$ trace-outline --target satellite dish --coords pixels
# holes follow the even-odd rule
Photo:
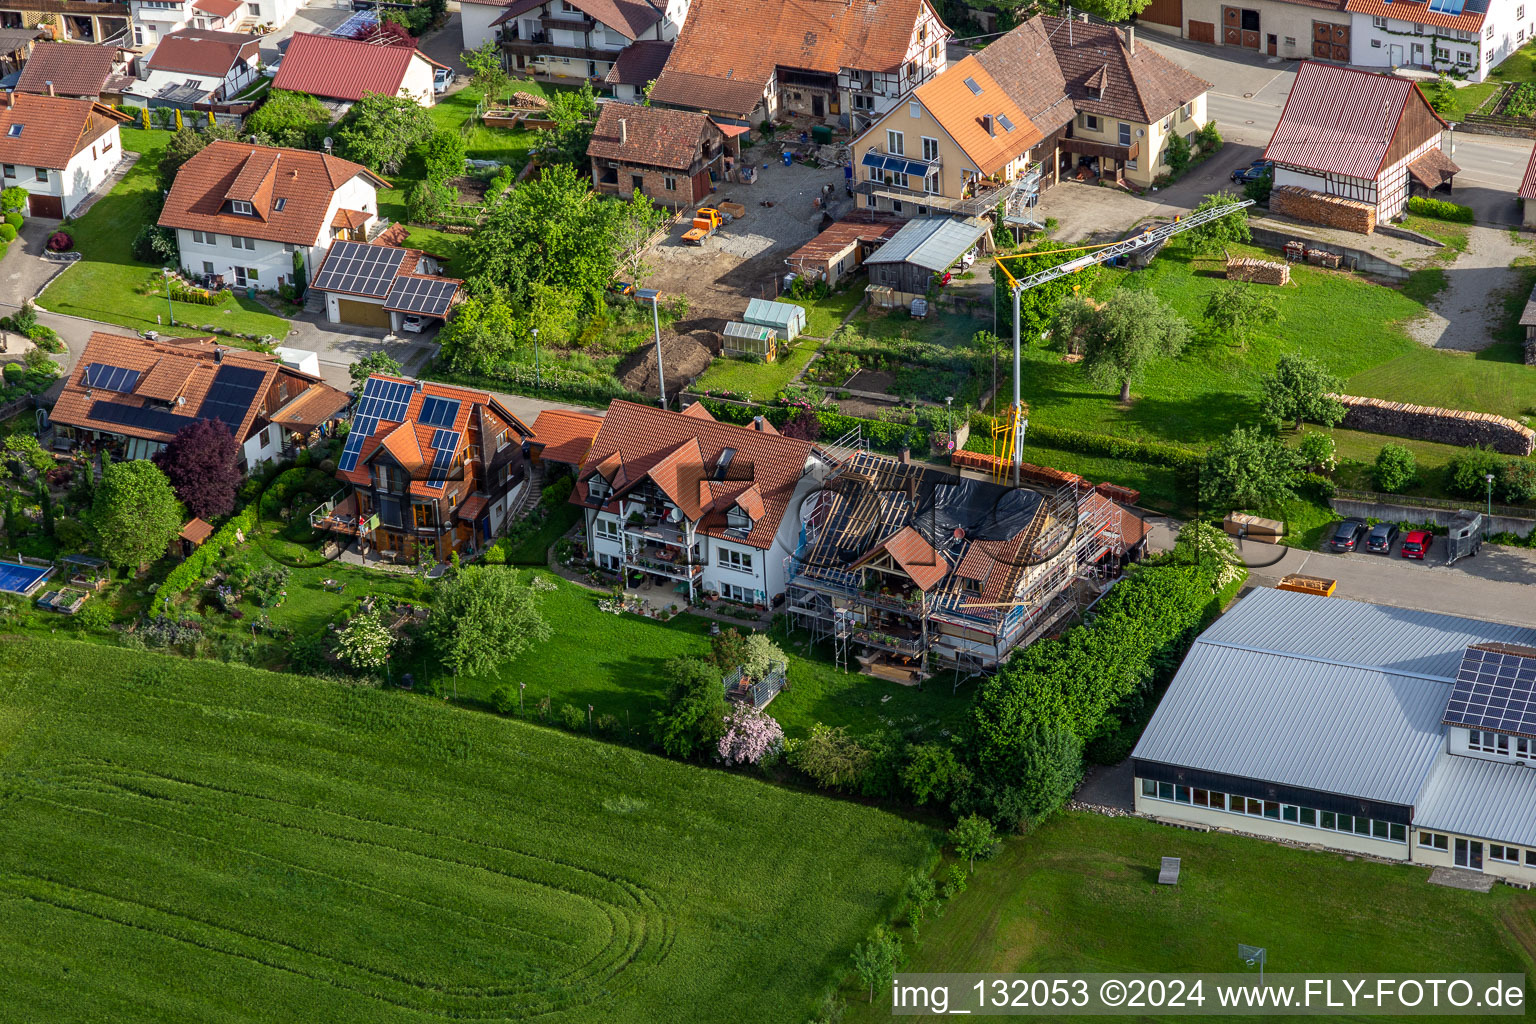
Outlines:
[[[331,137],[328,136],[323,139],[323,147],[328,154],[331,150],[333,145],[333,141]]]

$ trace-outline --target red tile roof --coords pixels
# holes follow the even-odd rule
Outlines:
[[[346,395],[317,378],[281,363],[274,355],[221,346],[214,338],[180,339],[157,341],[95,331],[90,338],[74,370],[68,375],[51,417],[66,425],[159,442],[169,442],[177,432],[125,425],[92,416],[96,403],[103,402],[166,411],[189,424],[201,416],[204,402],[219,368],[232,364],[261,372],[261,381],[239,423],[229,425],[234,437],[242,442],[268,421],[283,423],[286,410],[310,398],[338,413],[347,405]],[[134,371],[140,375],[127,392],[114,392],[86,383],[86,366],[97,363]]]
[[[665,17],[661,6],[648,0],[565,0],[569,5],[589,15],[599,23],[621,33],[627,39],[633,40]],[[497,25],[541,7],[550,0],[514,0],[497,20]],[[665,0],[659,0],[664,6]]]
[[[1284,109],[1263,157],[1276,163],[1373,181],[1382,168],[1408,103],[1422,104],[1435,125],[1446,126],[1413,82],[1393,76],[1304,60],[1300,65]]]
[[[761,549],[770,548],[814,446],[810,442],[627,402],[612,402],[577,478],[571,501],[579,505],[587,502],[587,480],[594,474],[602,475],[615,488],[615,499],[647,478],[653,480],[711,536],[724,537]],[[762,508],[746,538],[726,533],[726,513],[737,503]],[[720,455],[727,449],[735,450],[721,482],[707,479],[720,471]],[[721,483],[746,485],[740,489],[715,487]],[[612,512],[619,508],[616,499],[605,506]]]
[[[1347,12],[1364,14],[1376,17],[1386,17],[1436,27],[1477,33],[1481,32],[1486,14],[1482,11],[1465,10],[1460,14],[1455,15],[1430,10],[1428,3],[1419,3],[1412,0],[1347,0],[1343,7]]]
[[[1077,111],[1146,124],[1155,123],[1209,90],[1211,84],[1173,63],[1148,45],[1138,46],[1132,54],[1126,35],[1114,27],[1095,25],[1042,15],[1036,18],[1042,31],[1046,34],[1066,91]],[[1006,75],[999,75],[983,56],[989,47],[977,56],[994,74],[1006,83]]]
[[[146,63],[151,70],[183,72],[203,76],[225,77],[237,63],[245,63],[259,56],[259,38],[248,35],[191,28],[176,31],[163,37]]]
[[[638,40],[621,51],[604,80],[605,84],[643,87],[656,79],[665,65],[674,45],[668,41]]]
[[[363,175],[377,188],[389,188],[389,183],[361,165],[314,151],[266,147],[221,140],[211,143],[185,163],[176,177],[159,220],[160,226],[208,231],[309,246],[317,243],[327,226],[326,215],[335,192],[355,177]],[[253,215],[233,214],[226,209],[231,197],[260,203]]]
[[[601,108],[587,152],[590,157],[624,163],[682,171],[689,170],[707,139],[721,140],[720,130],[702,113],[667,108],[606,102]],[[620,141],[620,121],[624,122],[624,142]]]
[[[199,517],[195,517],[183,526],[178,535],[180,539],[186,540],[195,545],[199,545],[213,533],[213,526]]]
[[[542,410],[534,421],[532,444],[540,449],[541,460],[577,466],[582,464],[602,424],[602,417],[597,415],[563,410]]]
[[[1518,196],[1527,199],[1536,200],[1536,146],[1534,146],[1521,184],[1517,192]]]
[[[16,92],[9,97],[9,105],[0,109],[0,163],[64,170],[71,158],[131,118],[108,107],[88,100]]]
[[[849,569],[855,569],[871,561],[882,552],[888,554],[922,591],[927,591],[935,587],[949,574],[950,564],[909,524],[892,534],[852,564]]]
[[[411,61],[421,59],[436,67],[441,66],[416,50],[405,47],[381,45],[333,36],[304,33],[294,33],[273,81],[272,89],[306,93],[323,98],[356,101],[369,92],[394,97],[398,95]]]
[[[694,0],[667,63],[651,93],[652,101],[734,115],[749,114],[757,105],[776,67],[835,74],[842,68],[892,72],[904,62],[916,27],[926,5],[925,0],[797,0],[793,4],[774,0]]]
[[[968,56],[915,90],[914,96],[984,175],[995,174],[1027,152],[1044,137],[1002,85],[994,80],[976,56]],[[1000,119],[1006,119],[1012,129],[1004,128]],[[973,91],[969,83],[974,83],[979,91]]]
[[[116,47],[42,41],[35,44],[16,84],[15,92],[47,94],[49,81],[53,86],[55,96],[98,98],[107,80],[113,73]]]

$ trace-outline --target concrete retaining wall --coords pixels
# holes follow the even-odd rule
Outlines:
[[[1307,231],[1305,227],[1250,220],[1250,231],[1254,243],[1269,249],[1282,250],[1287,241],[1301,240],[1313,246],[1341,254],[1346,267],[1397,283],[1405,282],[1411,274],[1407,269],[1366,250],[1342,245],[1321,239]]]
[[[1355,516],[1402,523],[1433,523],[1440,526],[1450,526],[1458,513],[1452,510],[1334,498],[1329,505],[1342,517]],[[1511,533],[1523,538],[1529,536],[1536,527],[1536,520],[1501,516],[1486,517],[1490,533]],[[1477,510],[1477,502],[1468,502],[1468,510]]]

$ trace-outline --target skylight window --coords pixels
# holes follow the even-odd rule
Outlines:
[[[284,208],[286,204],[286,198],[279,197],[274,200],[273,208],[274,212],[281,212]]]
[[[14,123],[8,127],[8,137],[14,138],[19,137],[22,133],[24,125],[18,123]]]
[[[963,80],[965,85],[969,88],[972,93],[978,95],[982,93],[982,89],[973,78],[967,77]]]
[[[997,122],[1001,125],[1005,132],[1009,132],[1013,131],[1015,126],[1007,116],[1000,113],[997,117]]]

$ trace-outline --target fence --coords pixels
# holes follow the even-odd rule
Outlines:
[[[1335,492],[1335,499],[1380,504],[1388,504],[1401,506],[1450,511],[1470,510],[1488,514],[1490,507],[1486,502],[1475,499],[1444,499],[1338,488]],[[1536,518],[1536,508],[1493,504],[1490,511],[1496,516],[1527,519]]]

